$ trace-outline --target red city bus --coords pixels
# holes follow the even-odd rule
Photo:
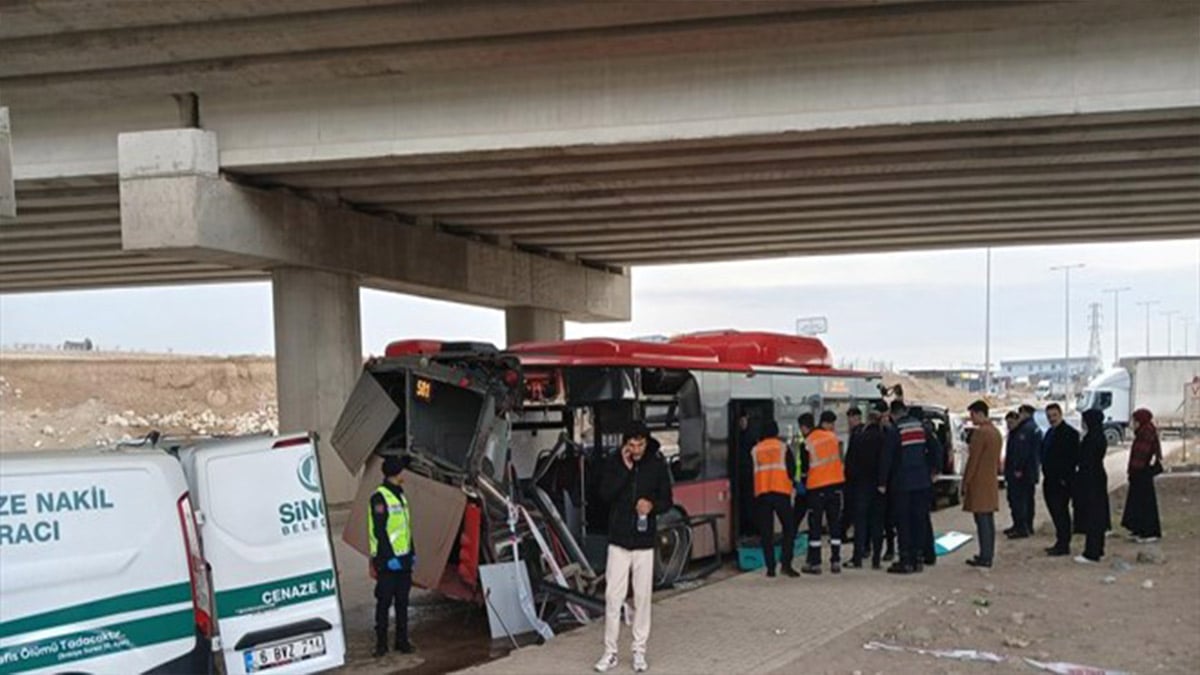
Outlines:
[[[718,516],[716,549],[709,529],[696,528],[691,555],[695,558],[733,551],[739,536],[752,528],[748,447],[754,443],[764,422],[774,419],[789,440],[798,434],[794,422],[801,413],[834,410],[839,416],[837,431],[845,440],[848,433],[844,412],[854,404],[862,407],[881,399],[879,374],[835,369],[829,351],[819,339],[758,332],[725,331],[684,335],[660,341],[589,339],[517,345],[508,351],[519,358],[525,382],[524,403],[511,428],[514,458],[521,448],[535,448],[546,429],[568,433],[579,456],[553,459],[557,466],[541,467],[541,484],[568,512],[591,558],[603,551],[604,507],[595,497],[598,464],[618,449],[622,429],[635,418],[645,422],[659,442],[674,479],[673,499],[686,516]],[[747,421],[744,430],[737,421],[743,415]]]
[[[602,465],[618,448],[622,432],[633,419],[646,422],[671,470],[675,508],[658,519],[656,585],[668,585],[682,578],[689,560],[734,551],[740,537],[753,530],[749,451],[765,422],[775,420],[789,441],[799,434],[794,422],[801,413],[838,412],[837,433],[847,440],[846,410],[855,405],[863,408],[883,398],[879,374],[835,368],[826,346],[818,339],[759,332],[720,331],[652,340],[589,339],[522,344],[503,352],[488,344],[409,340],[390,343],[384,357],[370,359],[335,428],[332,443],[353,471],[388,454],[412,456],[414,528],[422,553],[413,580],[457,598],[483,602],[478,566],[515,560],[517,539],[539,597],[578,608],[598,596],[607,542],[607,506],[597,498]],[[352,515],[344,538],[361,548],[365,519]],[[374,473],[367,471],[363,489],[373,489]]]

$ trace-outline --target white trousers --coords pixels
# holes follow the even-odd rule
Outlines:
[[[632,576],[634,614],[632,625],[632,652],[645,652],[651,625],[651,598],[653,587],[654,558],[652,549],[630,550],[610,544],[607,550],[607,561],[605,570],[606,594],[605,650],[609,653],[618,653],[618,641],[620,632],[621,612]]]

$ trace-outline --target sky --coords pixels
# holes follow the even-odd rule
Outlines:
[[[726,328],[794,332],[797,317],[827,316],[830,331],[822,337],[838,359],[895,363],[896,368],[952,368],[983,365],[985,348],[986,251],[980,249],[795,258],[635,268],[632,272],[633,320],[622,324],[566,324],[567,337],[607,336],[628,337]],[[1053,265],[1085,264],[1071,274],[1071,354],[1087,355],[1089,303],[1101,302],[1102,358],[1113,359],[1113,299],[1102,289],[1127,286],[1133,289],[1121,295],[1120,334],[1122,356],[1145,354],[1146,316],[1138,301],[1159,301],[1151,310],[1151,352],[1166,353],[1168,320],[1161,311],[1179,311],[1171,321],[1174,353],[1183,353],[1185,324],[1191,353],[1200,352],[1200,240],[1001,248],[992,251],[992,361],[1065,355],[1064,274],[1048,269]],[[102,348],[192,354],[272,354],[271,287],[264,282],[5,295],[0,297],[0,345],[53,344],[89,337]],[[504,342],[504,319],[501,311],[365,289],[361,301],[364,353],[379,354],[390,340],[416,337]]]

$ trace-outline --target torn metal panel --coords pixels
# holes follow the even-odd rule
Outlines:
[[[337,453],[351,473],[356,475],[380,443],[401,412],[401,408],[395,403],[389,394],[369,371],[364,371],[349,398],[335,427],[331,441]]]

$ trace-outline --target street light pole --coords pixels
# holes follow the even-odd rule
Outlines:
[[[1181,319],[1184,331],[1184,346],[1182,354],[1186,356],[1190,353],[1190,330],[1192,319],[1190,316],[1183,316]]]
[[[1166,318],[1167,330],[1167,350],[1166,355],[1169,356],[1173,355],[1172,336],[1173,338],[1173,322],[1172,320],[1175,315],[1179,314],[1179,310],[1162,311],[1160,314]]]
[[[1136,303],[1145,309],[1146,324],[1145,339],[1145,355],[1150,357],[1151,351],[1151,328],[1150,313],[1151,307],[1158,305],[1161,302],[1156,300],[1154,301],[1143,301]]]
[[[1070,275],[1072,270],[1085,268],[1085,264],[1071,264],[1067,265],[1054,266],[1049,269],[1053,271],[1064,271],[1065,285],[1065,357],[1064,366],[1065,394],[1068,407],[1072,398],[1072,379],[1070,369]]]
[[[984,374],[984,396],[991,394],[991,375],[990,368],[991,364],[990,359],[991,347],[990,343],[991,335],[991,315],[992,251],[990,247],[986,249],[986,293],[985,326],[985,351]]]
[[[1113,294],[1114,308],[1114,366],[1119,365],[1120,358],[1119,341],[1120,328],[1119,311],[1119,305],[1120,294],[1132,290],[1129,286],[1120,288],[1104,289],[1103,293],[1109,293]]]

